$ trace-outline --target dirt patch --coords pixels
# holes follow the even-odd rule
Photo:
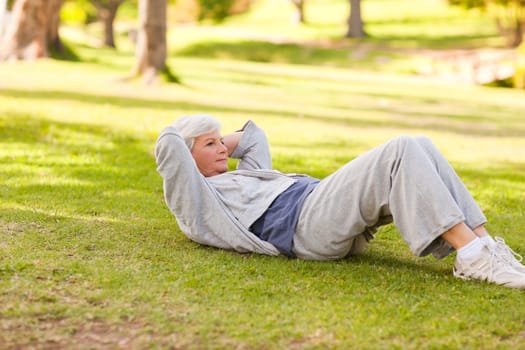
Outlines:
[[[154,347],[160,347],[170,349],[180,349],[177,345],[177,338],[175,334],[167,335],[158,334],[145,323],[140,321],[130,321],[113,324],[98,320],[82,322],[73,322],[67,319],[41,319],[29,324],[23,324],[20,320],[8,319],[0,319],[0,339],[1,349],[12,350],[74,350],[93,349],[144,349]]]
[[[0,222],[0,232],[3,232],[4,234],[13,235],[22,233],[26,231],[27,230],[33,230],[37,231],[42,229],[43,226],[37,223],[19,224],[21,223],[11,222],[6,223],[4,222]]]

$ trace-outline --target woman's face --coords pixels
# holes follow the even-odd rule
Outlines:
[[[228,154],[227,149],[223,142],[223,140],[218,130],[198,136],[194,140],[194,144],[191,153],[196,163],[199,170],[205,177],[209,177],[227,172],[228,168]]]

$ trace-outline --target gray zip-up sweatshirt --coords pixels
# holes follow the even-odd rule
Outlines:
[[[173,126],[165,128],[158,137],[155,149],[157,169],[163,179],[164,196],[168,207],[175,216],[181,230],[193,241],[203,244],[225,249],[230,249],[240,252],[253,252],[270,255],[278,255],[279,251],[271,244],[260,239],[247,229],[268,209],[275,198],[295,182],[290,176],[271,169],[271,157],[265,132],[256,126],[252,121],[248,121],[242,129],[243,134],[231,157],[240,159],[236,170],[215,176],[206,178],[199,171],[184,141]]]

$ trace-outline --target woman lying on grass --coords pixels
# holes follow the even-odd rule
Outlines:
[[[265,132],[249,120],[240,131],[221,137],[219,121],[210,116],[198,115],[181,118],[161,132],[156,144],[155,154],[159,172],[163,179],[165,200],[169,208],[176,217],[181,230],[191,239],[199,243],[240,252],[254,252],[271,255],[283,254],[295,258],[315,260],[338,259],[364,252],[379,226],[393,222],[415,255],[424,256],[431,253],[439,260],[457,249],[453,273],[457,278],[483,280],[508,287],[525,289],[525,267],[520,263],[521,257],[512,251],[500,237],[493,239],[485,229],[486,218],[449,163],[427,137],[398,137],[357,157],[323,180],[295,174],[285,174],[271,169],[271,158]],[[228,157],[239,159],[236,171],[228,171]]]

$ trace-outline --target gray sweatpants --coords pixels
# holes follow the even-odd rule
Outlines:
[[[418,256],[424,256],[431,253],[437,258],[441,258],[453,251],[452,247],[440,236],[458,223],[465,222],[469,227],[474,228],[486,222],[486,218],[473,198],[448,162],[427,137],[421,136],[413,137],[401,136],[369,151],[351,161],[334,173],[321,181],[305,202],[301,211],[294,238],[294,251],[298,258],[305,259],[326,260],[342,258],[350,253],[356,236],[362,235],[369,240],[381,225],[393,222],[413,253]]]

